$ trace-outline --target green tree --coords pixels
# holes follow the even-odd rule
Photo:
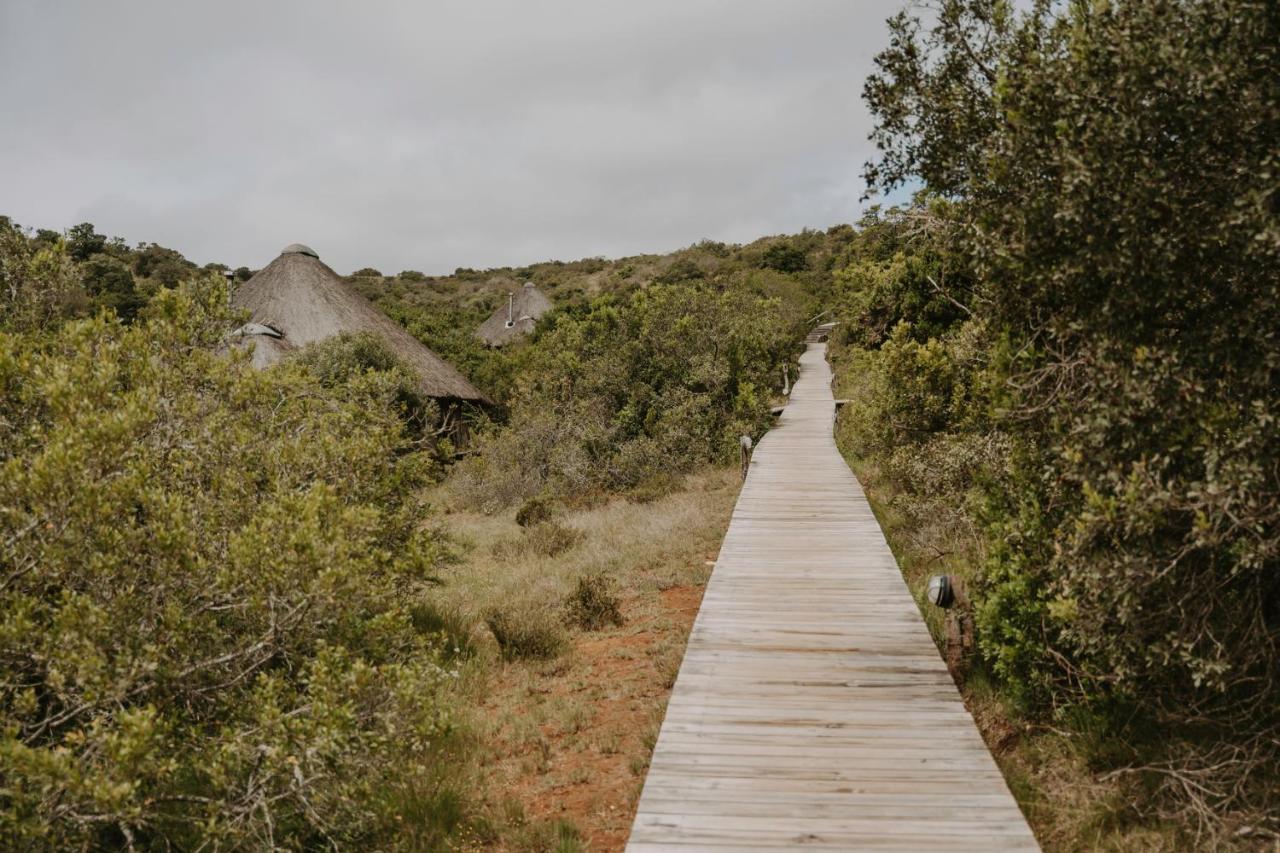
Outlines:
[[[196,266],[175,250],[166,248],[154,243],[143,243],[133,254],[133,271],[139,277],[152,279],[164,287],[172,287],[195,272]]]
[[[1003,424],[1013,439],[1010,477],[992,497],[989,518],[993,552],[978,610],[983,649],[1000,673],[1034,702],[1108,698],[1203,738],[1201,767],[1247,779],[1274,759],[1280,690],[1280,494],[1277,396],[1280,365],[1280,22],[1274,3],[1226,0],[1037,4],[1025,15],[990,0],[945,0],[928,27],[905,12],[891,21],[892,41],[865,87],[882,156],[866,171],[871,184],[882,189],[921,179],[931,193],[951,199],[977,289],[968,303],[985,331]],[[1227,781],[1213,808],[1237,807],[1264,787]],[[1238,760],[1221,762],[1222,751],[1238,748]]]
[[[764,252],[762,263],[763,267],[783,272],[799,272],[805,270],[808,264],[804,250],[787,242],[776,242]]]
[[[68,256],[65,244],[59,235],[52,243],[42,239],[29,240],[19,227],[9,222],[0,222],[0,331],[20,332],[45,329],[69,317],[86,312],[90,303],[81,284],[78,268]]]
[[[97,233],[92,223],[85,222],[68,229],[66,240],[70,256],[75,260],[82,262],[87,260],[93,255],[104,251],[107,246],[107,238],[103,235]]]
[[[80,265],[82,281],[95,306],[108,308],[125,321],[132,320],[146,300],[136,291],[134,279],[129,267],[124,261],[100,252]]]

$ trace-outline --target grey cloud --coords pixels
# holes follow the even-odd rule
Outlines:
[[[4,0],[0,5],[0,79],[8,81],[0,139],[0,210],[27,224],[58,228],[88,219],[106,233],[174,246],[194,259],[262,266],[287,242],[306,241],[341,272],[365,265],[429,270],[666,250],[706,237],[736,241],[856,218],[870,121],[859,95],[873,55],[886,43],[884,20],[901,5],[896,2],[716,0],[629,2],[184,2]]]

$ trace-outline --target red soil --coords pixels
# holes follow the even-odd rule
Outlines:
[[[567,820],[579,830],[589,851],[622,851],[626,841],[652,748],[683,648],[701,601],[703,586],[678,586],[660,592],[661,608],[640,608],[637,599],[624,603],[625,626],[577,637],[573,653],[565,658],[565,665],[542,677],[534,689],[513,687],[509,695],[494,695],[488,707],[523,707],[533,714],[539,704],[550,709],[565,701],[582,703],[574,726],[554,717],[540,727],[541,737],[517,739],[506,731],[494,746],[492,789],[519,802],[529,822]]]

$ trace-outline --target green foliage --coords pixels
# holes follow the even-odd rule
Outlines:
[[[776,270],[780,272],[800,272],[807,268],[807,258],[803,249],[786,242],[777,242],[770,246],[764,253],[761,264],[763,267]]]
[[[946,227],[946,208],[937,204],[933,209],[895,210],[883,215],[877,210],[864,219],[854,245],[852,263],[833,272],[833,304],[841,306],[843,339],[871,349],[880,346],[900,323],[908,323],[912,339],[922,343],[945,334],[973,314],[965,302],[973,300],[973,280],[959,264],[964,263],[938,233]],[[926,233],[915,239],[906,236],[923,229]]]
[[[0,763],[0,840],[11,849],[388,846],[402,833],[440,834],[440,826],[407,827],[396,802],[451,797],[436,768],[449,731],[439,633],[420,619],[445,548],[421,523],[424,509],[414,497],[429,475],[429,462],[406,448],[394,376],[371,370],[324,381],[298,362],[255,372],[242,354],[219,354],[230,318],[221,284],[162,292],[133,326],[102,315],[51,330],[0,332]],[[421,809],[416,820],[444,820],[444,809]]]
[[[172,287],[192,276],[196,269],[194,265],[175,250],[166,248],[153,243],[140,245],[133,253],[133,271],[138,277],[153,279],[159,286]]]
[[[678,475],[663,471],[645,477],[627,492],[627,498],[635,503],[644,504],[651,503],[678,491],[681,487],[682,480]]]
[[[107,244],[107,238],[103,235],[97,233],[92,223],[85,222],[67,229],[66,240],[67,250],[73,260],[81,262],[86,261],[95,254],[105,251]]]
[[[102,253],[92,256],[81,265],[80,271],[83,284],[95,305],[108,309],[127,322],[131,320],[145,303],[145,299],[136,290],[133,276],[128,265],[118,258]]]
[[[494,349],[486,346],[474,334],[475,330],[488,315],[488,311],[469,311],[454,305],[443,305],[424,311],[396,303],[383,304],[390,316],[402,323],[410,333],[459,370],[494,400],[505,401],[511,393],[522,362],[522,354],[519,348]]]
[[[55,324],[69,317],[82,315],[88,311],[89,299],[81,284],[77,268],[67,253],[65,245],[55,233],[53,241],[41,239],[29,240],[18,227],[7,222],[0,223],[0,331],[25,332],[39,330]]]
[[[796,346],[808,307],[802,297],[787,302],[758,295],[743,283],[720,290],[705,286],[655,284],[622,300],[604,296],[580,312],[561,312],[527,352],[528,362],[512,400],[509,427],[481,439],[481,455],[462,464],[454,478],[456,490],[465,501],[492,509],[541,494],[572,496],[629,488],[658,473],[679,474],[692,464],[733,459],[741,433],[759,434],[770,423],[768,390],[781,382],[778,366]]]
[[[705,274],[695,261],[689,258],[679,258],[670,264],[667,268],[656,280],[663,283],[670,284],[691,281],[704,278]]]
[[[867,169],[872,184],[882,189],[918,179],[949,204],[933,209],[942,231],[914,254],[925,272],[939,263],[964,275],[936,281],[980,334],[992,421],[967,425],[939,406],[947,378],[929,348],[947,348],[957,316],[938,316],[920,297],[911,257],[854,266],[845,274],[857,342],[870,346],[894,317],[913,323],[921,349],[885,355],[926,371],[918,380],[899,373],[902,410],[921,405],[921,418],[906,425],[951,435],[1002,433],[1008,440],[1004,461],[988,474],[990,497],[980,513],[989,543],[978,612],[983,652],[1019,695],[1033,703],[1113,701],[1190,730],[1209,747],[1187,753],[1213,757],[1216,739],[1270,745],[1210,771],[1188,759],[1187,772],[1220,774],[1198,794],[1210,810],[1258,805],[1265,784],[1240,782],[1274,759],[1280,692],[1280,483],[1275,474],[1280,451],[1276,387],[1280,387],[1280,26],[1273,3],[1230,0],[1038,4],[1025,14],[991,0],[946,0],[927,27],[906,13],[892,20],[893,41],[866,87],[882,158]]]
[[[382,338],[371,332],[343,333],[324,341],[308,345],[294,357],[301,364],[327,388],[340,388],[367,374],[378,374],[381,381],[391,383],[394,388],[393,397],[395,408],[405,422],[409,434],[416,439],[424,439],[437,425],[440,418],[440,408],[437,402],[425,395],[413,370],[402,363]]]
[[[157,291],[199,276],[198,268],[177,251],[145,242],[132,251],[120,238],[109,239],[96,232],[92,223],[83,223],[67,230],[65,237],[53,230],[40,229],[30,236],[6,217],[0,217],[0,267],[9,282],[8,300],[18,313],[18,319],[0,322],[12,329],[28,321],[35,324],[29,328],[47,326],[68,318],[108,310],[128,323]],[[205,270],[226,270],[225,264],[207,264]]]

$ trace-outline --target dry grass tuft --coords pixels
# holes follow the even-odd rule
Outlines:
[[[621,626],[624,620],[621,611],[621,601],[614,591],[611,579],[605,574],[591,574],[579,578],[577,586],[566,602],[566,619],[569,623],[587,631],[594,631],[610,625]]]
[[[458,678],[460,702],[471,707],[466,726],[482,753],[477,759],[485,780],[473,846],[496,849],[571,849],[577,842],[594,850],[620,849],[625,842],[643,774],[711,564],[726,527],[739,484],[735,471],[719,469],[687,476],[681,487],[641,504],[620,496],[587,506],[560,507],[552,525],[571,534],[571,548],[534,548],[530,541],[540,536],[563,539],[563,533],[539,532],[548,522],[522,529],[512,511],[494,515],[448,508],[447,526],[458,541],[459,560],[445,571],[437,608],[448,618],[424,617],[424,626],[456,636],[466,625],[478,625],[486,641],[473,641]]]

